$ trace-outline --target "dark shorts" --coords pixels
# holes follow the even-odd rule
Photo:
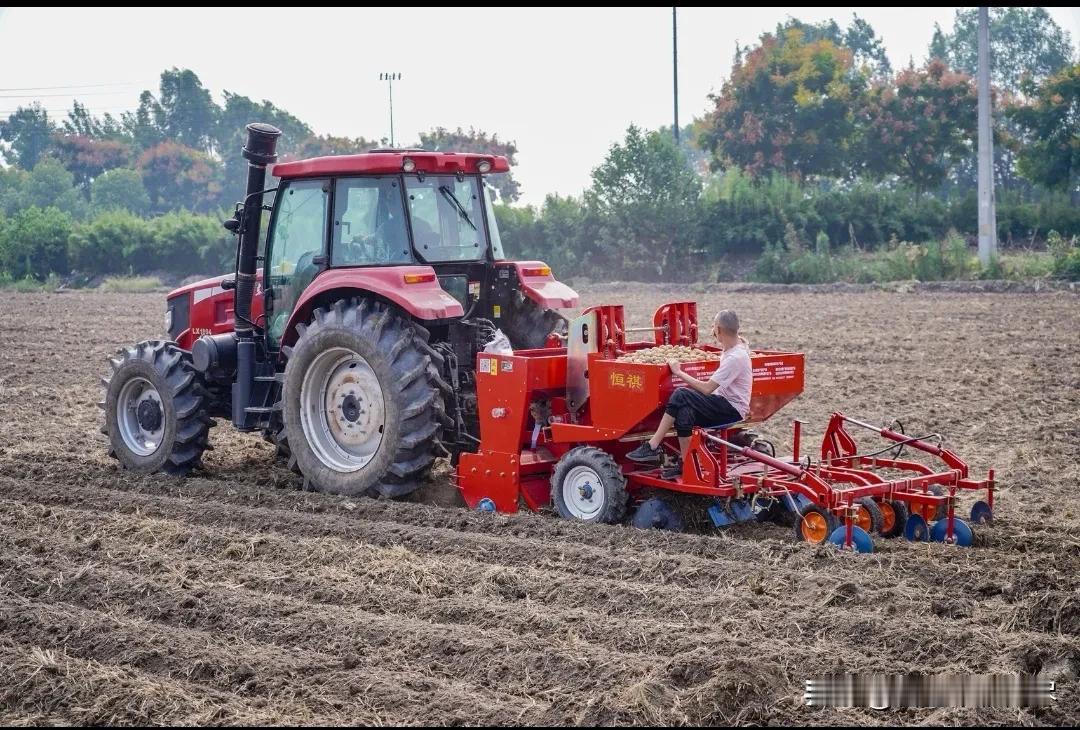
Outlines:
[[[687,387],[677,389],[671,394],[664,411],[674,417],[676,433],[680,437],[689,437],[694,426],[715,426],[733,423],[744,420],[738,411],[722,396],[714,394],[705,395]]]

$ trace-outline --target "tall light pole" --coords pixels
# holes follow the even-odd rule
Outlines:
[[[393,112],[392,87],[393,81],[402,79],[402,74],[398,72],[393,73],[380,73],[380,81],[387,81],[389,90],[390,127],[390,146],[394,148]]]
[[[677,146],[680,141],[680,132],[678,116],[678,65],[677,42],[677,8],[673,6],[672,11],[673,47],[673,84],[674,106],[674,139]]]
[[[997,253],[996,228],[996,216],[993,177],[993,154],[990,83],[989,32],[989,14],[987,6],[978,9],[978,78],[977,82],[978,104],[977,118],[978,122],[978,255],[982,266],[988,266]]]

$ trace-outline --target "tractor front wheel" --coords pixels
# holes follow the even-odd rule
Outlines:
[[[284,441],[307,486],[323,492],[393,498],[416,490],[434,462],[445,419],[443,393],[448,389],[432,359],[432,351],[416,327],[392,307],[365,299],[335,302],[332,307],[316,309],[311,324],[302,328],[287,362],[283,391]]]
[[[551,478],[551,491],[552,503],[561,517],[585,522],[614,524],[622,520],[626,511],[628,499],[626,488],[626,479],[614,458],[599,448],[583,446],[570,450],[558,462]]]
[[[106,390],[105,399],[100,405],[105,410],[105,423],[102,430],[110,439],[110,455],[118,459],[123,468],[138,473],[164,472],[182,476],[198,464],[208,442],[208,432],[212,422],[208,415],[209,394],[201,375],[192,365],[190,355],[171,342],[154,340],[119,350],[116,357],[108,358],[112,373],[102,380]]]

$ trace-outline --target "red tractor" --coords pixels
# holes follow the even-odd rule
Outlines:
[[[214,417],[230,418],[237,430],[262,431],[314,489],[344,494],[395,497],[414,491],[437,457],[475,451],[480,438],[474,362],[500,329],[515,349],[537,348],[565,330],[566,321],[556,310],[577,305],[577,293],[554,278],[545,263],[505,260],[484,176],[509,171],[507,159],[493,155],[394,150],[276,163],[279,129],[251,123],[243,155],[250,162],[246,195],[225,227],[238,236],[235,273],[179,288],[168,295],[166,325],[169,340],[145,341],[117,352],[105,383],[105,427],[113,455],[130,471],[184,474],[200,462]],[[258,246],[263,210],[271,211],[265,247]],[[268,164],[279,184],[264,190]],[[273,206],[264,206],[264,195],[275,192]]]

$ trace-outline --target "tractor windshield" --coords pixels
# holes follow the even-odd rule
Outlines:
[[[427,175],[423,177],[406,174],[405,179],[415,250],[426,262],[474,261],[484,257],[489,244],[484,222],[484,195],[477,176],[467,176],[460,179],[452,175]]]

